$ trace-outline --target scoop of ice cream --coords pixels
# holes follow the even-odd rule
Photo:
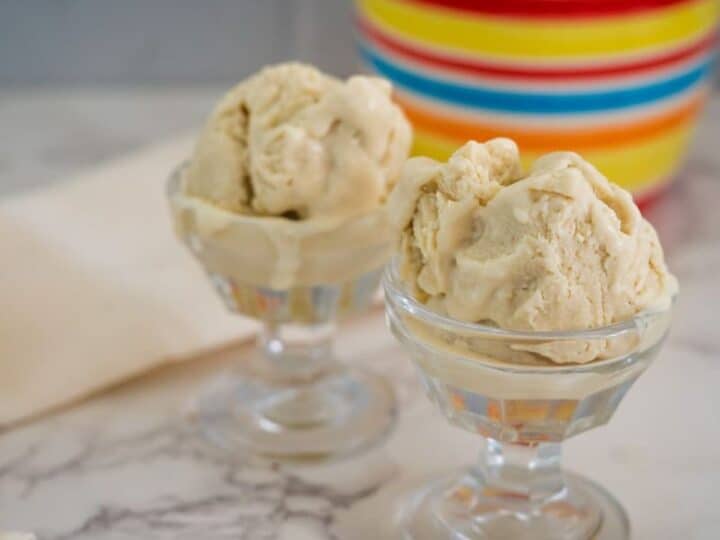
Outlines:
[[[342,81],[326,75],[311,66],[289,63],[267,68],[237,85],[221,101],[211,115],[199,140],[186,177],[185,192],[231,212],[263,216],[283,216],[298,219],[359,214],[376,207],[383,202],[398,176],[408,154],[411,138],[410,126],[401,111],[392,101],[390,84],[380,78],[357,76]]]
[[[409,159],[400,181],[389,201],[389,210],[400,232],[400,274],[418,300],[439,312],[459,320],[490,324],[506,329],[546,331],[587,329],[605,326],[634,317],[640,311],[669,299],[677,284],[665,267],[662,249],[653,227],[643,218],[628,192],[613,184],[577,154],[565,152],[551,153],[536,161],[529,175],[520,178],[518,152],[513,141],[499,138],[484,144],[469,141],[444,164],[429,159]],[[598,358],[598,349],[553,342],[532,351],[557,362],[585,362]]]

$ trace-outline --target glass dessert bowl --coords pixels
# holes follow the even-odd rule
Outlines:
[[[381,440],[391,429],[396,417],[394,392],[383,378],[342,364],[334,356],[333,341],[337,320],[366,310],[372,302],[380,282],[381,268],[390,251],[389,241],[372,231],[383,224],[376,212],[340,226],[332,223],[308,232],[305,224],[277,218],[257,218],[233,215],[184,196],[182,189],[183,165],[179,166],[168,181],[168,195],[178,235],[205,269],[214,287],[230,311],[257,319],[262,325],[254,352],[205,388],[192,402],[187,418],[209,443],[229,454],[258,456],[281,461],[304,461],[336,458],[357,452]]]
[[[467,539],[558,540],[629,539],[629,522],[619,503],[601,487],[580,475],[564,472],[561,466],[561,444],[567,438],[608,422],[628,389],[656,356],[670,325],[671,305],[641,313],[629,320],[605,328],[568,332],[517,332],[484,325],[456,321],[433,312],[410,296],[398,274],[396,263],[389,264],[384,277],[387,321],[392,333],[406,347],[418,369],[426,394],[452,424],[480,435],[485,442],[478,464],[431,482],[404,504],[398,519],[404,539],[448,538]],[[544,359],[542,353],[550,348],[555,359],[562,350],[570,356],[591,349],[598,351],[598,359],[590,363],[557,365]]]

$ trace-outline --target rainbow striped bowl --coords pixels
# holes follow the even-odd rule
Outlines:
[[[676,175],[710,85],[719,4],[713,0],[356,0],[361,55],[370,68],[395,83],[397,98],[415,127],[414,153],[444,159],[467,139],[483,140],[497,136],[509,136],[518,142],[526,165],[541,154],[555,150],[573,150],[581,153],[612,179],[632,191],[641,203],[658,193]]]

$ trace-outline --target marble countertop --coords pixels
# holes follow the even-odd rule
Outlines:
[[[285,467],[242,461],[229,463],[202,449],[180,425],[178,412],[201,381],[246,354],[249,345],[217,353],[201,361],[167,368],[80,404],[0,435],[0,530],[34,531],[41,540],[213,539],[282,540],[324,539],[363,540],[383,538],[402,493],[435,472],[472,462],[480,445],[477,437],[448,426],[422,395],[408,359],[386,330],[379,310],[342,328],[338,350],[350,362],[358,362],[391,378],[401,401],[398,428],[383,445],[359,457],[329,465]],[[719,538],[720,434],[716,414],[720,407],[720,336],[715,325],[720,296],[720,153],[720,99],[715,98],[707,114],[688,165],[669,195],[649,211],[665,243],[669,263],[682,284],[672,334],[658,360],[633,387],[610,424],[577,437],[566,444],[566,465],[600,482],[621,500],[630,514],[635,540],[713,540]],[[143,145],[160,136],[197,125],[218,92],[210,89],[171,92],[128,90],[112,92],[86,91],[51,93],[0,92],[0,179],[0,193],[16,192],[61,178],[87,165]]]

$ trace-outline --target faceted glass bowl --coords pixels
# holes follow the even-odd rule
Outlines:
[[[562,440],[608,422],[627,391],[658,353],[671,321],[671,305],[642,313],[630,320],[609,327],[575,332],[520,332],[453,320],[428,310],[405,290],[394,262],[388,266],[384,279],[387,319],[391,331],[406,348],[418,369],[426,394],[452,424],[483,436],[485,445],[479,463],[469,469],[434,482],[409,502],[401,519],[404,537],[418,539],[436,537],[533,540],[628,538],[629,530],[627,519],[618,503],[600,487],[581,477],[563,472],[560,464]],[[597,352],[598,360],[584,364],[555,364],[542,354],[551,351],[556,359],[571,359],[587,351]]]
[[[193,427],[216,448],[232,456],[253,456],[282,461],[300,461],[332,459],[352,454],[378,442],[390,431],[396,417],[394,393],[384,379],[361,369],[351,368],[339,362],[334,354],[333,341],[337,320],[362,312],[369,307],[379,286],[381,269],[358,269],[358,274],[339,282],[300,285],[277,289],[243,281],[243,267],[233,264],[224,267],[216,262],[220,259],[228,261],[252,259],[253,245],[231,246],[209,240],[201,235],[178,227],[180,237],[204,268],[217,292],[230,311],[259,320],[261,324],[256,351],[239,361],[235,367],[208,385],[192,402],[187,417]],[[168,184],[168,194],[174,215],[181,196],[182,166],[172,174]],[[221,249],[234,249],[230,257],[222,257]],[[342,254],[330,253],[329,260]],[[381,251],[383,242],[375,241]],[[342,249],[352,250],[351,244]]]

